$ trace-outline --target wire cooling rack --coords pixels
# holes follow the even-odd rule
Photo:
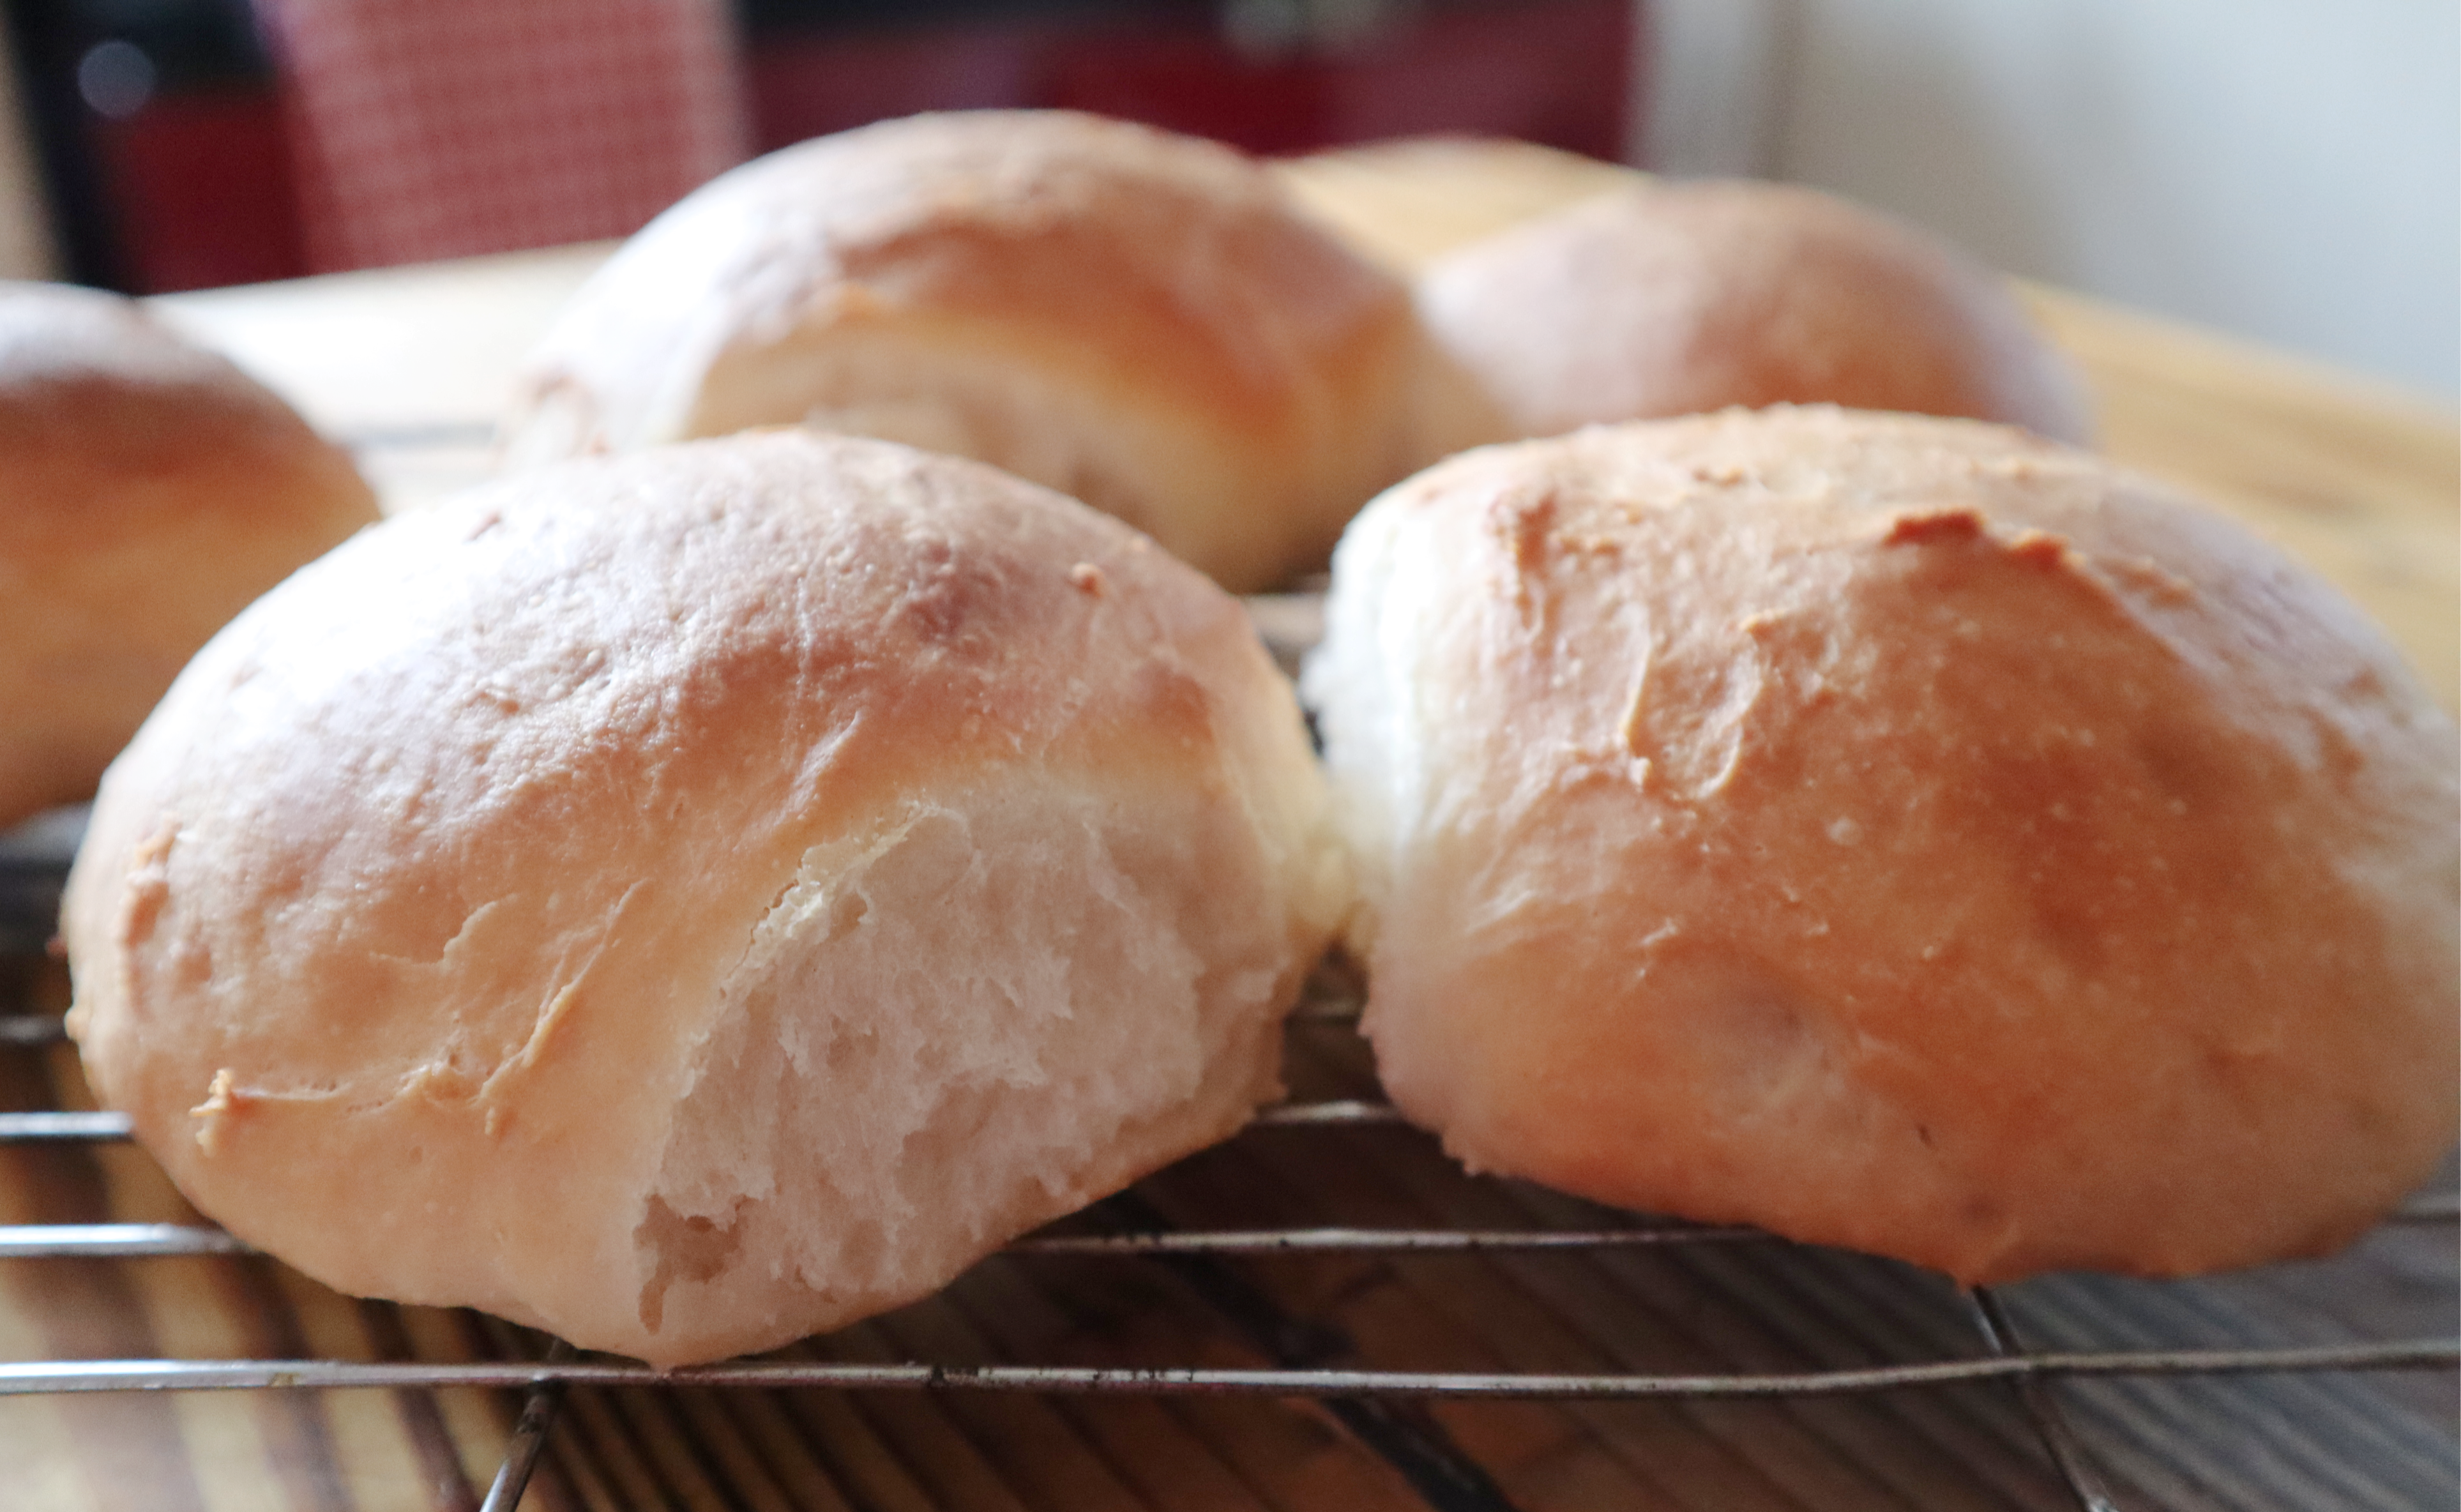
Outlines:
[[[2328,1373],[2420,1372],[2450,1379],[2461,1356],[2451,1332],[2226,1345],[2129,1339],[2120,1347],[2045,1347],[2017,1321],[2033,1301],[1930,1284],[1921,1348],[1888,1358],[1818,1359],[1790,1368],[1445,1369],[1384,1362],[1274,1282],[1277,1266],[1605,1265],[1673,1257],[1714,1290],[1751,1267],[1779,1313],[1802,1302],[1802,1267],[1883,1265],[1787,1245],[1756,1230],[1652,1221],[1555,1200],[1509,1224],[1481,1221],[1497,1204],[1470,1201],[1471,1178],[1435,1203],[1448,1221],[1434,1225],[1228,1224],[1172,1192],[1178,1167],[1070,1221],[1010,1245],[996,1264],[1113,1267],[1087,1293],[1120,1286],[1121,1267],[1156,1271],[1221,1326],[1243,1358],[1235,1365],[939,1358],[765,1358],[667,1373],[600,1357],[484,1319],[468,1320],[493,1357],[447,1359],[47,1357],[0,1364],[0,1398],[95,1393],[483,1389],[521,1400],[481,1507],[512,1509],[553,1447],[575,1393],[816,1392],[1162,1401],[1199,1396],[1307,1401],[1430,1507],[1481,1512],[1517,1505],[1510,1480],[1437,1412],[1455,1403],[1674,1403],[1696,1415],[1743,1401],[1892,1400],[1983,1392],[2030,1442],[2035,1477],[1997,1485],[2005,1504],[2117,1508],[2233,1503],[2234,1482],[2271,1483],[2296,1506],[2321,1487],[2370,1505],[2450,1503],[2451,1435],[2416,1424],[2386,1444],[2365,1437],[2386,1419],[2365,1399],[2265,1405],[2265,1413],[2325,1414],[2351,1441],[2326,1445],[2338,1462],[2191,1477],[2197,1501],[2137,1466],[2118,1490],[2062,1398],[2093,1386],[2241,1376],[2307,1381]],[[0,843],[0,948],[15,950],[15,986],[0,990],[0,1056],[48,1064],[54,1083],[72,1059],[58,1020],[57,967],[25,955],[52,914],[75,822],[63,818]],[[214,1262],[248,1258],[246,1246],[209,1224],[105,1221],[0,1224],[0,1261],[14,1266]],[[1308,1095],[1266,1112],[1238,1142],[1279,1141],[1274,1169],[1296,1187],[1339,1155],[1323,1140],[1374,1140],[1392,1170],[1444,1168],[1428,1141],[1370,1096]],[[1320,972],[1291,1028],[1295,1078],[1321,1089],[1364,1091],[1353,983]],[[127,1120],[108,1112],[51,1105],[0,1113],[0,1152],[119,1150],[128,1139]],[[1923,1285],[1894,1269],[1790,1329],[1800,1336],[1833,1331],[1867,1309],[1901,1308]],[[2413,1199],[2389,1226],[2445,1236],[2409,1249],[2450,1293],[2452,1196]],[[597,1453],[621,1454],[623,1432],[601,1421],[564,1430],[567,1481],[590,1478],[577,1434]],[[711,1505],[754,1504],[759,1499],[720,1495]],[[2039,1309],[2058,1325],[2057,1297]],[[2173,1458],[2175,1434],[2152,1457]]]

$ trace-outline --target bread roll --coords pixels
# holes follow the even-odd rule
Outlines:
[[[1473,244],[1430,266],[1421,284],[1422,308],[1442,343],[1484,383],[1525,436],[1553,436],[1578,426],[1791,402],[1966,416],[2024,426],[2051,438],[2085,443],[2091,429],[2082,384],[2064,357],[2040,339],[2001,279],[1930,235],[1814,190],[1760,181],[1666,181],[1602,196]]]
[[[770,1347],[929,1292],[996,1244],[1237,1128],[1276,1088],[1278,1021],[1346,905],[1345,880],[1295,701],[1230,599],[1124,526],[984,466],[878,442],[791,434],[736,438],[530,474],[379,526],[267,596],[200,655],[106,778],[65,903],[77,1039],[95,1085],[203,1212],[332,1287],[419,1303],[471,1305],[665,1367]]]
[[[1362,262],[1297,211],[1263,168],[1226,147],[1124,123],[1060,112],[988,112],[912,117],[802,143],[734,170],[688,197],[636,236],[579,292],[532,360],[507,448],[514,461],[634,447],[787,421],[982,458],[1129,521],[1234,591],[1254,590],[1322,563],[1343,522],[1376,491],[1449,449],[1507,434],[1472,386],[1433,352],[1401,283]]]
[[[2425,1178],[2456,1132],[2456,734],[2380,632],[2310,573],[2218,516],[2089,456],[1975,423],[1784,408],[1599,429],[1458,457],[1372,503],[1338,551],[1325,641],[1304,678],[1363,866],[1368,1033],[1392,1097],[1467,1162],[1610,1202],[1898,1256],[1979,1284],[2065,1267],[2172,1275],[2322,1250],[2348,1239]]]
[[[344,453],[321,440],[289,407],[221,357],[188,345],[123,297],[66,286],[0,283],[0,828],[52,805],[82,799],[186,660],[213,631],[264,590],[376,517],[374,496]]]

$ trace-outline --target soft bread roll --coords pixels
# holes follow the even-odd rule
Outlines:
[[[1321,563],[1344,522],[1377,490],[1447,451],[1508,434],[1470,383],[1433,352],[1401,283],[1366,264],[1300,214],[1261,166],[1223,146],[1097,117],[1059,112],[982,112],[912,117],[803,143],[744,165],[695,192],[637,235],[579,292],[533,359],[507,449],[514,461],[646,445],[787,421],[889,438],[986,460],[1125,519],[1233,590],[1256,590]]]
[[[530,474],[375,528],[265,598],[205,649],[106,778],[65,903],[77,1039],[94,1083],[203,1212],[344,1291],[480,1308],[664,1366],[765,1348],[927,1293],[998,1243],[1237,1128],[1276,1088],[1278,1021],[1346,905],[1346,883],[1295,701],[1231,599],[1121,524],[984,466],[878,442],[792,434],[735,438]]]
[[[190,655],[248,601],[377,516],[374,496],[345,454],[322,440],[284,403],[221,357],[190,346],[122,297],[65,286],[0,283],[0,828],[52,805],[83,799]]]
[[[1368,1032],[1393,1098],[1466,1161],[1610,1202],[1895,1255],[1979,1284],[2069,1266],[2171,1275],[2322,1250],[2349,1238],[2425,1178],[2456,1132],[2455,732],[2377,629],[2310,573],[2221,518],[2086,455],[1972,422],[1781,409],[1601,429],[1455,458],[1368,507],[1337,552],[1326,639],[1304,679],[1363,867]]]
[[[1933,236],[1811,189],[1748,181],[1666,181],[1604,195],[1470,245],[1431,265],[1419,288],[1423,314],[1441,341],[1484,384],[1525,436],[1553,436],[1578,426],[1791,402],[1973,417],[2024,426],[2051,438],[2085,443],[2091,432],[2083,385],[2064,357],[2037,334],[2002,279]]]

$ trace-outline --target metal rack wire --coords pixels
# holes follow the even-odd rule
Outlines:
[[[2113,1512],[2119,1505],[2053,1388],[2069,1380],[2363,1370],[2450,1369],[2461,1364],[2461,1338],[2410,1338],[2297,1348],[2051,1351],[2029,1349],[1999,1296],[1979,1288],[1964,1297],[1981,1353],[1844,1369],[1722,1374],[1433,1372],[1326,1366],[1279,1346],[1269,1369],[747,1361],[662,1373],[629,1363],[581,1357],[559,1344],[532,1361],[374,1362],[301,1358],[260,1360],[82,1359],[0,1365],[0,1397],[36,1393],[482,1387],[524,1392],[524,1405],[483,1507],[515,1507],[553,1431],[563,1395],[573,1387],[827,1388],[849,1391],[1162,1396],[1222,1393],[1316,1399],[1440,1508],[1493,1508],[1510,1504],[1481,1468],[1406,1404],[1454,1398],[1723,1399],[1844,1395],[1995,1383],[2012,1390],[2067,1492],[2086,1512]],[[1007,1247],[1012,1257],[1066,1256],[1207,1267],[1198,1288],[1234,1316],[1257,1310],[1225,1263],[1292,1255],[1451,1255],[1781,1245],[1759,1230],[1648,1222],[1580,1228],[1307,1228],[1180,1230],[1130,1210],[1128,1232],[1035,1234]],[[0,1260],[144,1259],[246,1254],[246,1247],[219,1228],[195,1225],[114,1224],[0,1225]],[[113,1114],[50,1110],[0,1114],[0,1144],[110,1144],[128,1139],[127,1120]],[[1257,1126],[1297,1131],[1395,1127],[1399,1118],[1380,1103],[1337,1098],[1269,1109]],[[0,1012],[0,1051],[40,1052],[62,1038],[56,1015]],[[2456,1204],[2442,1196],[2408,1203],[2396,1223],[2452,1223]],[[1301,1012],[1307,1022],[1338,1025],[1352,1007],[1337,993],[1320,993]]]
[[[1760,1230],[1620,1218],[1573,1226],[1180,1228],[1131,1193],[1103,1204],[1116,1231],[1037,1233],[1006,1247],[1013,1258],[1059,1257],[1169,1267],[1273,1363],[1266,1369],[750,1361],[660,1373],[631,1363],[583,1357],[556,1340],[536,1359],[444,1363],[321,1359],[65,1359],[0,1364],[0,1399],[32,1394],[476,1387],[522,1392],[522,1406],[482,1508],[500,1512],[519,1504],[571,1388],[825,1388],[845,1391],[1154,1397],[1237,1395],[1313,1399],[1443,1512],[1487,1512],[1511,1505],[1493,1479],[1418,1406],[1450,1399],[1723,1400],[1854,1396],[1982,1385],[2010,1390],[2069,1498],[2086,1512],[2116,1512],[2120,1505],[2059,1399],[2061,1382],[2377,1370],[2452,1370],[2461,1364],[2461,1337],[2386,1338],[2303,1347],[2076,1350],[2029,1349],[2002,1298],[1981,1288],[1961,1294],[1975,1352],[1846,1368],[1723,1373],[1510,1373],[1371,1369],[1328,1364],[1322,1329],[1286,1313],[1233,1267],[1298,1256],[1494,1256],[1721,1249],[1785,1246]],[[169,1223],[0,1225],[0,1262],[135,1261],[247,1255],[248,1247],[216,1226]],[[0,837],[0,959],[41,949],[77,826],[71,818]],[[46,1144],[97,1149],[129,1139],[128,1120],[116,1114],[52,1109],[0,1113],[0,1148]],[[1389,1106],[1353,1098],[1320,1098],[1267,1110],[1253,1127],[1321,1138],[1321,1131],[1389,1128],[1415,1139]],[[1316,604],[1304,596],[1251,602],[1264,636],[1287,667],[1319,628]],[[63,1039],[59,1018],[0,998],[0,1054],[47,1053]],[[362,438],[363,447],[396,448],[457,482],[456,458],[485,439],[466,426],[444,436]],[[1317,983],[1294,1020],[1338,1031],[1357,1012],[1347,983]],[[2451,1195],[2412,1200],[2390,1222],[2450,1225],[2461,1213]]]

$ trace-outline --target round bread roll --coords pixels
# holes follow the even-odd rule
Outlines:
[[[229,617],[284,577],[376,518],[374,498],[346,454],[322,440],[284,403],[221,357],[188,345],[123,297],[66,286],[0,283],[0,828],[52,805],[83,799],[189,657]]]
[[[1423,312],[1441,342],[1484,383],[1524,436],[1552,436],[1584,425],[1793,402],[1974,417],[2023,426],[2051,438],[2084,444],[2091,432],[2083,385],[2064,357],[2037,335],[2003,280],[1930,235],[1816,191],[1763,181],[1656,181],[1596,198],[1471,245],[1430,266],[1419,288]]]
[[[1276,1089],[1278,1022],[1347,905],[1346,875],[1295,699],[1230,598],[1124,526],[987,467],[885,443],[790,432],[534,472],[369,531],[243,613],[190,667],[106,778],[63,910],[76,998],[70,1021],[94,1084],[197,1206],[241,1236],[343,1291],[482,1309],[664,1367],[766,1348],[925,1294],[1004,1240],[1236,1129]]]
[[[1305,673],[1367,893],[1356,937],[1372,982],[1365,1026],[1394,1100],[1467,1162],[1613,1203],[1894,1255],[1980,1284],[2066,1267],[2172,1275],[2320,1251],[2348,1239],[2424,1179],[2456,1133],[2456,733],[2375,628],[2310,573],[2221,518],[2087,455],[1972,422],[1784,408],[1607,428],[1462,456],[1390,492],[1364,511],[1337,553],[1326,640]]]
[[[1260,589],[1322,563],[1343,523],[1373,493],[1447,451],[1508,434],[1470,381],[1434,351],[1400,282],[1367,265],[1297,211],[1265,169],[1227,147],[1128,124],[1062,112],[982,112],[912,117],[806,142],[733,170],[688,197],[638,234],[579,292],[532,360],[506,450],[513,461],[617,450],[786,422],[899,440],[991,462],[1126,520],[1234,591]]]

